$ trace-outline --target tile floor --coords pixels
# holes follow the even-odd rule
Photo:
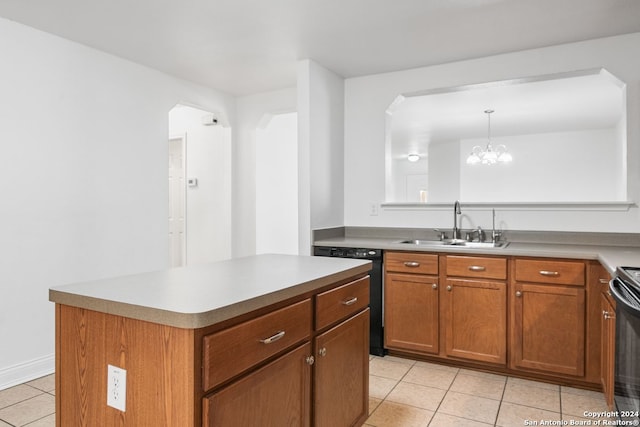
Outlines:
[[[585,417],[585,411],[606,411],[607,407],[602,393],[457,368],[387,356],[383,358],[373,356],[370,360],[370,416],[364,425],[380,427],[447,427],[451,426],[478,427],[494,426],[511,427],[530,425],[544,425],[541,421],[550,421],[550,425],[596,425],[596,419]]]
[[[579,425],[578,421],[596,421],[591,418],[584,418],[585,411],[606,411],[606,405],[601,393],[531,381],[387,356],[370,358],[370,416],[365,425],[380,427],[411,427],[415,426],[444,427],[452,426],[473,427],[499,426],[506,427],[524,426],[526,420],[534,421],[542,425],[541,421],[567,421],[566,425]],[[0,391],[0,427],[14,426],[45,427],[55,427],[55,391],[54,376],[50,375],[33,381]]]

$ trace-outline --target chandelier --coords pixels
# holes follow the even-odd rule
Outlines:
[[[491,143],[491,122],[490,115],[495,111],[493,110],[489,109],[484,111],[487,115],[488,121],[488,139],[485,149],[478,145],[474,146],[466,161],[470,165],[480,164],[491,165],[498,163],[508,163],[512,161],[512,156],[507,150],[506,146],[501,144],[494,148]]]

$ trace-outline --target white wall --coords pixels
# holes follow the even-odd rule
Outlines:
[[[345,225],[354,226],[447,227],[451,225],[451,213],[446,209],[415,210],[381,209],[377,215],[370,215],[372,203],[378,204],[385,201],[385,111],[399,94],[439,88],[593,68],[604,67],[627,84],[627,121],[628,195],[631,200],[640,201],[640,90],[640,33],[550,47],[397,72],[347,79],[345,83]],[[507,229],[630,232],[640,233],[640,214],[637,207],[628,211],[518,210],[498,212],[498,218]],[[490,226],[491,216],[485,212],[470,213],[469,217],[479,225]]]
[[[299,117],[298,124],[299,146],[299,224],[300,254],[309,254],[311,249],[311,230],[344,225],[344,81],[341,77],[311,60],[303,60],[298,62],[298,99]],[[381,170],[384,178],[384,164]]]
[[[222,260],[231,258],[231,130],[220,125],[203,126],[202,119],[208,112],[188,106],[180,105],[169,112],[169,135],[186,136],[186,178],[197,178],[197,186],[186,186],[186,265]]]
[[[267,253],[298,254],[298,160],[297,137],[297,113],[284,113],[265,118],[264,126],[258,129],[256,136],[256,254]]]
[[[3,166],[0,170],[0,190],[3,200],[0,216],[4,229],[0,251],[0,389],[53,371],[54,365],[54,305],[48,301],[48,288],[66,283],[166,268],[168,264],[168,194],[167,171],[168,110],[181,101],[225,114],[233,125],[235,109],[234,98],[4,19],[0,19],[0,55],[3,65],[0,69],[0,119],[3,143]]]
[[[256,253],[256,131],[265,118],[274,114],[296,111],[296,88],[290,88],[281,90],[251,95],[238,98],[237,103],[236,137],[233,146],[233,182],[232,199],[234,216],[233,221],[233,257],[252,255]]]

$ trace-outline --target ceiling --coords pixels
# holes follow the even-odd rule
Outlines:
[[[640,0],[280,0],[107,0],[0,0],[0,16],[92,47],[203,85],[236,95],[249,94],[296,86],[296,61],[310,58],[346,78],[412,68],[520,50],[640,31]]]

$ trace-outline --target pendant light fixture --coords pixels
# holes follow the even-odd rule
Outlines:
[[[501,144],[494,148],[491,143],[491,122],[490,115],[495,111],[490,109],[483,111],[487,114],[488,122],[488,138],[486,146],[484,149],[478,145],[473,147],[472,151],[468,157],[466,163],[472,165],[479,164],[492,165],[498,163],[508,163],[512,161],[512,157],[510,153],[508,153],[506,146]]]

